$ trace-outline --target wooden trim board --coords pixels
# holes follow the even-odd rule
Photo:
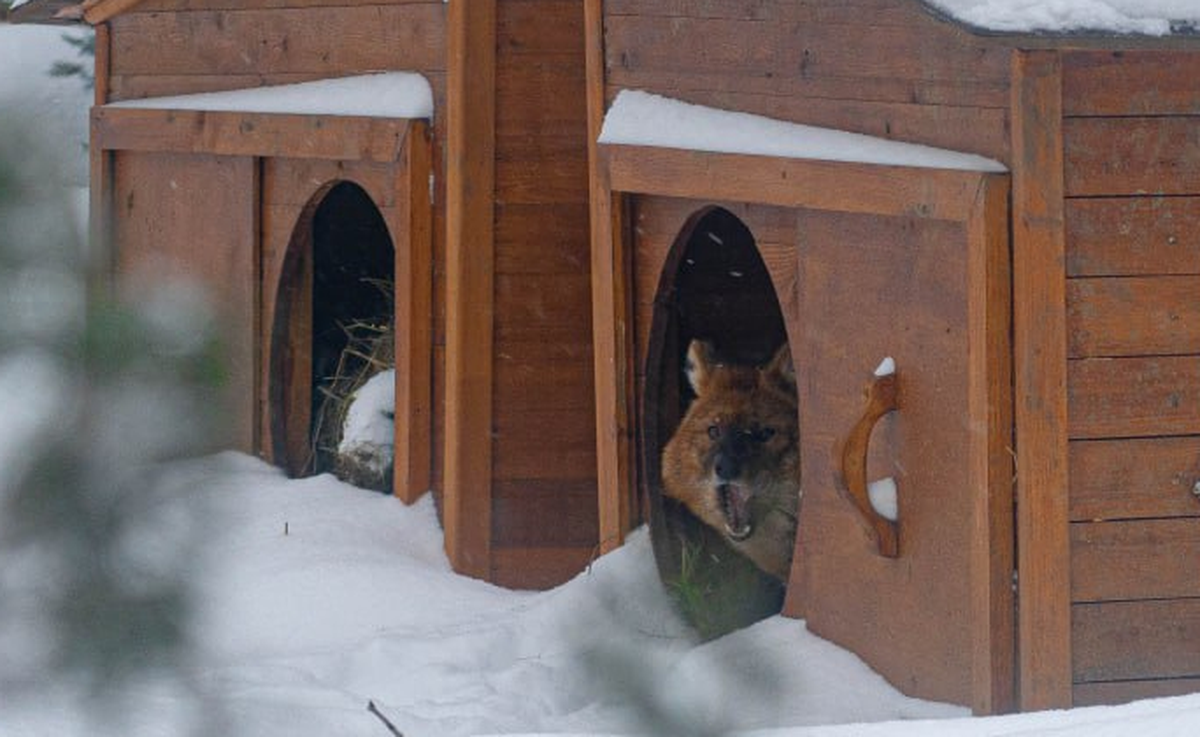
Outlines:
[[[460,573],[490,579],[492,566],[491,535],[495,245],[494,238],[495,197],[496,39],[496,0],[458,1],[448,4],[448,32],[449,36],[446,165],[446,354],[444,492],[443,500],[445,545],[452,564]]]
[[[105,107],[92,109],[92,126],[98,145],[109,150],[129,150],[149,152],[198,153],[225,155],[394,162],[399,158],[411,121],[403,119],[285,114]]]
[[[1069,520],[1068,509],[1067,350],[1063,151],[1062,144],[1062,68],[1059,53],[1051,51],[1016,52],[1013,59],[1013,156],[1014,383],[1017,468],[1018,599],[1019,680],[1022,710],[1071,707],[1072,697]]]
[[[613,191],[716,201],[733,201],[844,212],[913,216],[942,220],[967,221],[975,205],[981,172],[923,168],[672,149],[653,147],[604,144],[600,146]]]

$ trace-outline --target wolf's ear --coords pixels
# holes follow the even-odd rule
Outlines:
[[[692,340],[689,345],[684,369],[690,385],[697,396],[702,395],[711,376],[713,365],[713,347],[710,342],[698,340]]]
[[[763,370],[764,378],[790,389],[795,390],[796,384],[795,370],[788,344],[785,342],[777,351],[772,359]]]

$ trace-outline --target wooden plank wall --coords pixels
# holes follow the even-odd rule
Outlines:
[[[435,107],[433,167],[438,188],[444,181],[441,142],[445,136],[445,2],[439,0],[280,0],[147,0],[102,27],[105,79],[96,81],[108,101],[246,88],[392,70],[416,71],[425,75],[433,87]],[[441,488],[443,370],[445,333],[444,320],[445,231],[444,194],[434,193],[434,390],[433,487]],[[265,257],[287,244],[280,232],[290,226],[282,219],[294,213],[277,208],[264,213]],[[312,184],[314,178],[351,175],[338,167],[321,164],[322,171],[267,171],[268,183],[283,177],[295,177],[295,188]],[[373,194],[395,189],[378,181],[383,173],[359,167],[351,174]],[[291,193],[277,205],[286,209],[301,194]],[[377,200],[386,215],[391,204]]]
[[[494,444],[493,448],[492,579],[505,586],[542,587],[562,582],[582,569],[593,555],[598,541],[597,522],[594,398],[592,360],[584,36],[584,12],[582,0],[501,0],[497,7],[496,130]]]
[[[260,393],[255,368],[261,358],[255,330],[260,312],[257,267],[260,256],[254,235],[258,229],[258,175],[256,163],[251,157],[192,156],[167,153],[118,152],[113,158],[111,202],[120,210],[113,219],[113,240],[120,245],[114,266],[133,279],[127,286],[143,295],[178,280],[184,284],[191,282],[214,289],[219,319],[232,327],[225,337],[229,358],[230,383],[223,398],[214,398],[228,408],[232,446],[247,453],[259,446],[253,406]],[[198,254],[190,245],[202,242],[207,248]]]
[[[1200,72],[1200,53],[1150,51],[1090,52],[1064,54],[1063,85],[1069,340],[1070,530],[1074,692],[1076,705],[1200,690],[1200,525],[1200,502],[1193,493],[1200,478],[1200,151],[1193,132],[1200,123],[1200,93],[1192,82]]]
[[[706,105],[983,154],[1008,163],[1009,50],[993,40],[977,37],[932,17],[913,0],[808,0],[748,3],[741,0],[673,0],[649,3],[638,0],[606,0],[604,7],[606,92],[610,101],[621,88],[642,89]]]

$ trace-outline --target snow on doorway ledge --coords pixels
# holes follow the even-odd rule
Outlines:
[[[637,90],[621,90],[605,117],[598,143],[650,146],[676,149],[913,167],[990,172],[1004,172],[1008,169],[1000,162],[978,155],[773,119],[761,116],[701,106]]]
[[[408,119],[431,119],[434,113],[432,90],[427,80],[420,74],[409,72],[390,72],[289,84],[228,91],[122,101],[108,104],[112,108],[161,109],[292,114],[335,115]]]

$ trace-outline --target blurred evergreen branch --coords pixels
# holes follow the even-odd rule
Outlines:
[[[166,470],[165,462],[212,453],[222,440],[224,363],[212,315],[191,291],[161,287],[121,300],[122,286],[94,272],[87,256],[103,249],[84,247],[65,195],[36,163],[45,160],[28,134],[0,129],[0,408],[0,608],[0,690],[7,700],[67,687],[83,706],[116,721],[129,714],[126,702],[135,688],[147,683],[189,689],[189,640],[196,568],[208,535],[203,498]]]

